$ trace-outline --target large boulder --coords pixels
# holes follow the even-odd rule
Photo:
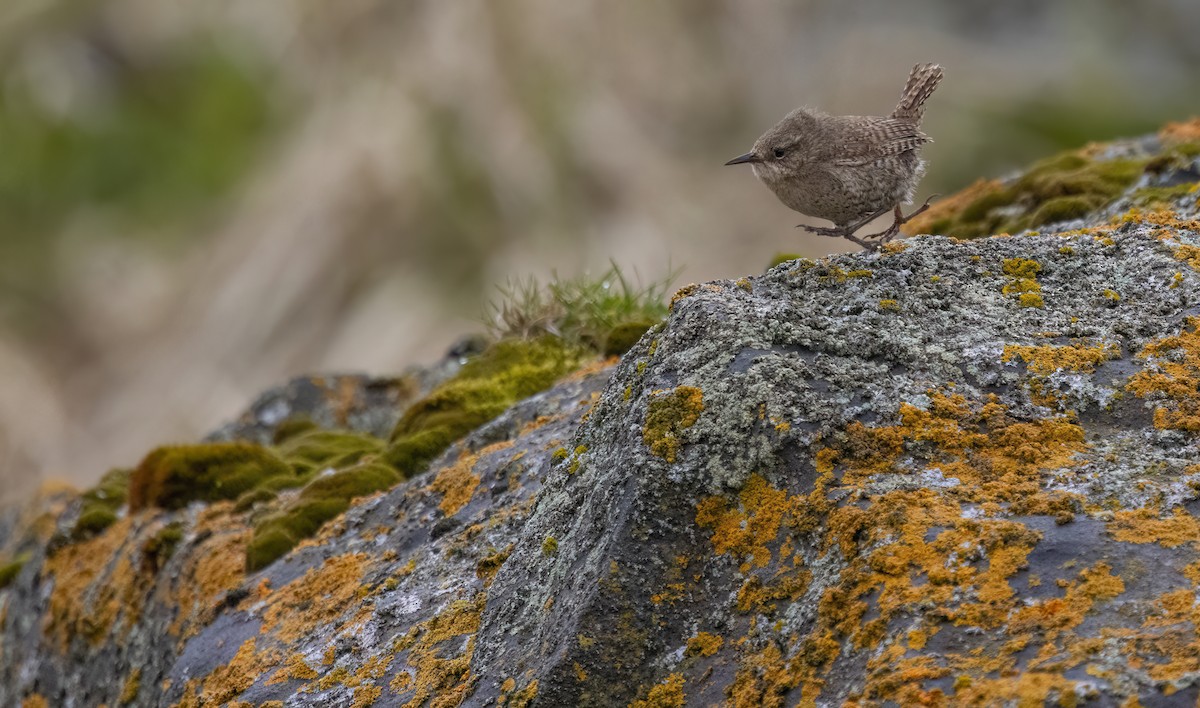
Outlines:
[[[0,590],[0,704],[106,705],[760,706],[866,704],[1195,704],[1200,691],[1196,585],[1200,582],[1200,200],[1199,123],[1173,127],[1159,136],[1094,148],[948,200],[930,214],[948,235],[909,238],[877,253],[787,262],[759,276],[686,287],[677,294],[670,314],[615,365],[596,360],[455,442],[418,475],[361,499],[279,560],[248,573],[246,553],[266,515],[305,496],[189,503],[174,512],[153,506],[131,513],[115,490],[77,499],[58,492],[0,518],[0,560],[21,559]],[[1039,233],[969,240],[978,224],[1039,228]],[[348,469],[381,465],[372,451],[384,447],[357,437]],[[87,504],[113,513],[112,524],[79,531],[75,522]],[[286,444],[268,453],[290,464]]]

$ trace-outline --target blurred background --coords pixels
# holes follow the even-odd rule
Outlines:
[[[338,0],[164,2],[160,0],[5,0],[0,5],[0,497],[21,493],[46,476],[86,485],[112,466],[133,464],[156,443],[193,440],[235,415],[262,390],[303,372],[362,371],[385,374],[437,358],[461,335],[482,329],[479,316],[497,286],[514,277],[601,273],[611,261],[649,281],[678,268],[677,285],[761,271],[777,251],[823,256],[845,245],[793,229],[798,220],[744,169],[721,166],[789,110],[803,103],[839,113],[888,113],[914,62],[940,61],[948,75],[927,109],[929,171],[919,196],[958,189],[979,176],[999,175],[1057,149],[1150,130],[1200,111],[1200,5],[1193,0],[917,1],[809,2],[545,0]]]

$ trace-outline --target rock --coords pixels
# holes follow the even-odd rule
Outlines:
[[[356,504],[281,559],[249,575],[244,560],[254,524],[276,507],[194,502],[179,511],[122,512],[112,525],[83,540],[62,540],[80,506],[59,501],[42,522],[0,520],[0,559],[22,552],[25,563],[0,593],[0,705],[40,696],[55,705],[192,705],[619,706],[971,704],[1195,704],[1200,688],[1195,588],[1200,581],[1200,216],[1196,158],[1178,126],[1160,136],[1089,149],[1090,161],[1137,158],[1139,169],[1120,189],[1096,184],[1075,159],[1054,161],[1059,190],[1086,183],[1090,211],[1075,221],[1039,224],[1040,234],[970,240],[924,235],[876,253],[784,262],[761,276],[689,286],[677,294],[667,321],[651,329],[615,367],[597,360],[457,441],[422,473]],[[976,204],[978,190],[932,214],[954,227],[1044,211],[1046,191]]]

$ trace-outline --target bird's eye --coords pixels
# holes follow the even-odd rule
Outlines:
[[[780,159],[784,157],[786,153],[786,149],[778,147],[773,150],[773,154],[776,159]]]

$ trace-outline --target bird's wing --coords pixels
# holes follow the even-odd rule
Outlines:
[[[874,118],[858,118],[847,122],[843,140],[841,140],[832,163],[843,166],[861,166],[889,156],[896,155],[916,148],[931,141],[913,122],[902,119],[880,117]]]

